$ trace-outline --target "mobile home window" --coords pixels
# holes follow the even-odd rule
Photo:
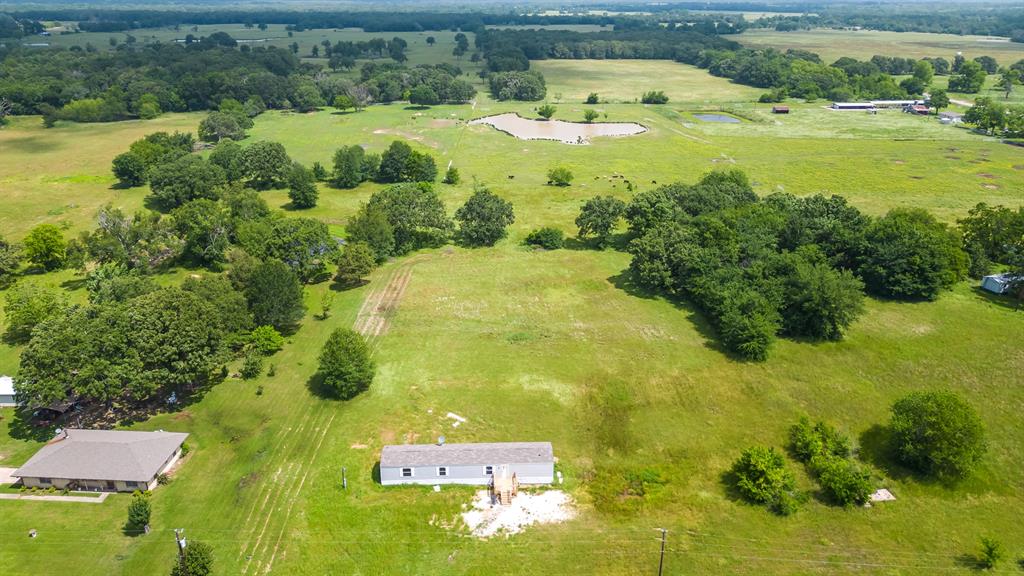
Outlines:
[[[448,468],[446,467],[438,467],[437,474],[438,472],[438,476],[443,477],[447,476]]]
[[[484,467],[484,474],[489,476],[494,474],[493,473],[493,467],[492,465],[488,465]]]
[[[402,477],[412,477],[413,475],[413,469],[411,468],[402,468],[401,473]]]

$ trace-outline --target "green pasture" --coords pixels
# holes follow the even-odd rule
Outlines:
[[[617,172],[642,189],[677,180],[690,182],[716,168],[742,168],[760,192],[836,193],[874,215],[896,206],[920,206],[952,222],[979,201],[1019,206],[1024,157],[1018,149],[927,118],[894,112],[875,115],[826,111],[822,103],[793,105],[793,114],[776,117],[733,84],[669,63],[580,62],[617,83],[573,75],[572,62],[539,62],[552,94],[563,94],[555,118],[581,121],[585,93],[631,100],[632,90],[663,89],[673,98],[668,105],[604,104],[595,107],[609,120],[642,122],[649,131],[634,137],[598,139],[589,147],[518,139],[466,120],[509,110],[532,116],[535,103],[497,103],[482,95],[476,104],[418,109],[397,103],[354,113],[268,113],[258,118],[248,140],[280,140],[297,161],[328,163],[337,146],[359,143],[378,153],[397,138],[460,168],[463,184],[437,187],[451,213],[464,201],[478,179],[515,204],[516,218],[508,239],[489,249],[432,249],[387,263],[361,288],[337,293],[330,319],[312,318],[330,287],[326,282],[306,288],[309,311],[302,327],[272,359],[277,375],[250,381],[228,378],[191,406],[138,423],[135,428],[188,431],[192,452],[169,485],[155,492],[153,534],[134,538],[121,533],[129,498],[115,495],[101,505],[0,500],[0,574],[163,574],[174,560],[173,527],[213,545],[219,574],[436,574],[535,573],[544,569],[602,574],[653,573],[657,565],[656,526],[670,529],[665,574],[906,574],[971,573],[961,556],[975,548],[979,534],[997,534],[1014,555],[1021,553],[1024,428],[1019,417],[1024,393],[1009,376],[1024,370],[1020,311],[965,282],[933,303],[909,304],[869,300],[866,312],[841,343],[779,342],[766,363],[740,363],[723,354],[705,317],[685,303],[670,302],[634,287],[626,273],[629,255],[578,245],[551,252],[534,251],[519,244],[528,231],[547,224],[572,234],[580,203],[596,194],[630,197]],[[431,441],[443,433],[449,441],[550,440],[579,513],[574,520],[484,542],[467,536],[457,518],[472,489],[383,488],[373,480],[373,468],[384,443]],[[142,134],[158,130],[195,129],[202,114],[176,114],[150,121],[43,128],[37,118],[20,118],[0,132],[3,233],[17,240],[38,222],[64,223],[68,235],[92,227],[96,208],[110,201],[130,211],[141,207],[147,189],[116,190],[109,161]],[[744,446],[761,443],[783,446],[787,427],[802,414],[828,420],[854,436],[879,483],[899,498],[868,509],[845,510],[823,504],[799,466],[799,482],[813,497],[800,513],[785,519],[731,498],[721,477]],[[880,445],[891,402],[912,390],[953,388],[971,401],[987,425],[991,448],[977,475],[955,489],[923,482],[890,463]],[[405,273],[410,279],[386,332],[370,341],[379,369],[371,391],[348,403],[320,399],[308,390],[318,351],[332,329],[352,326],[364,300]],[[338,231],[380,185],[366,184],[352,191],[321,187],[320,205],[301,214],[321,218]],[[0,467],[22,464],[45,435],[26,433],[7,409],[0,413]],[[649,468],[659,470],[668,483],[641,499],[609,492],[626,474]],[[75,300],[85,296],[71,271],[20,280],[64,286]],[[547,187],[545,171],[555,165],[569,166],[577,178],[569,188]],[[721,109],[744,120],[738,124],[701,123],[691,113]],[[18,350],[0,343],[0,374],[16,371]],[[266,193],[272,207],[288,208],[285,190]],[[450,411],[469,420],[457,429],[443,416]],[[197,270],[178,270],[161,279],[169,283]],[[348,469],[349,491],[341,491],[341,467]]]
[[[782,32],[766,29],[749,29],[731,38],[751,48],[803,49],[818,53],[826,63],[831,63],[844,55],[865,60],[877,55],[918,58],[929,57],[943,57],[951,61],[957,52],[963,52],[967,58],[989,55],[1005,66],[1024,58],[1024,44],[1011,42],[1006,38],[993,38],[981,36],[910,32],[891,32],[887,31],[814,29],[806,31]]]

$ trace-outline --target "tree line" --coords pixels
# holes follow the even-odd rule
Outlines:
[[[819,340],[838,340],[863,311],[865,293],[889,299],[933,300],[966,276],[973,263],[960,232],[920,209],[895,209],[878,219],[864,214],[838,196],[796,197],[782,192],[758,199],[742,171],[710,172],[696,184],[670,184],[637,194],[628,205],[612,197],[597,197],[584,204],[577,220],[581,239],[594,238],[599,246],[609,244],[618,218],[625,217],[629,225],[627,249],[632,256],[630,270],[637,283],[648,289],[691,300],[709,316],[724,349],[744,359],[764,360],[777,336]]]

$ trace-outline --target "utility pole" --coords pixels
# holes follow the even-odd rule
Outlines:
[[[666,538],[667,530],[663,528],[657,528],[661,533],[661,541],[659,563],[658,572],[658,576],[662,576],[664,563],[664,556],[665,552]]]
[[[186,545],[186,541],[182,535],[185,529],[174,529],[174,533],[178,552],[179,566],[182,574],[186,574],[184,551]]]

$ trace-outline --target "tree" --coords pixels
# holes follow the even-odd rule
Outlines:
[[[663,91],[650,91],[643,94],[641,100],[642,104],[666,104],[669,100]]]
[[[364,204],[358,212],[349,222],[347,228],[349,243],[365,243],[374,251],[376,262],[383,262],[394,253],[395,245],[394,231],[383,209],[379,207],[371,208]]]
[[[300,164],[296,162],[292,166],[288,176],[288,184],[289,188],[288,195],[291,200],[292,206],[296,208],[303,209],[311,208],[316,206],[318,198],[318,190],[312,172]]]
[[[367,155],[361,145],[344,146],[336,151],[333,160],[333,170],[331,178],[332,185],[339,188],[353,188],[374,176],[379,161],[375,155]]]
[[[433,157],[428,154],[415,151],[406,143],[399,141],[394,141],[382,155],[377,173],[377,181],[384,183],[411,182],[432,182],[436,180],[437,170]]]
[[[225,253],[230,244],[231,225],[229,216],[220,203],[204,198],[191,201],[175,209],[171,214],[176,229],[185,242],[184,253],[198,262],[207,265],[215,265],[225,262]]]
[[[112,163],[112,172],[122,186],[127,187],[135,187],[143,185],[146,180],[146,165],[138,155],[131,152],[125,152],[115,157]]]
[[[524,240],[526,244],[531,245],[538,246],[548,250],[553,250],[562,248],[564,243],[564,233],[559,229],[551,227],[544,227],[531,231]]]
[[[457,168],[451,165],[446,171],[445,175],[442,181],[445,184],[453,185],[457,185],[461,180],[459,172]]]
[[[598,112],[592,109],[585,109],[583,115],[584,115],[584,119],[586,123],[591,123],[599,116]]]
[[[455,212],[455,219],[459,224],[459,234],[461,241],[470,246],[491,246],[507,235],[506,228],[515,221],[512,203],[496,195],[484,186],[476,185],[473,193],[464,205]]]
[[[182,290],[195,294],[204,301],[212,305],[216,314],[210,319],[217,325],[223,328],[224,332],[230,337],[228,344],[234,346],[241,340],[243,335],[253,328],[253,317],[244,294],[237,289],[228,278],[222,275],[205,275],[199,278],[191,276],[182,283]]]
[[[571,171],[567,168],[558,166],[550,169],[547,174],[548,178],[548,184],[558,186],[569,186],[574,177]]]
[[[128,514],[127,527],[134,532],[142,532],[146,526],[150,523],[152,508],[148,492],[143,492],[136,490],[132,495],[132,499],[129,505],[127,513]]]
[[[596,196],[585,203],[575,221],[579,231],[579,237],[583,239],[594,237],[599,248],[603,248],[607,245],[612,232],[620,218],[624,215],[626,206],[624,202],[611,196]]]
[[[784,255],[778,266],[778,273],[781,277],[783,330],[787,335],[808,337],[821,340],[839,340],[852,322],[863,313],[863,283],[848,270],[837,270],[830,266],[821,252],[815,247]]]
[[[935,73],[935,68],[931,62],[924,60],[920,60],[915,63],[913,69],[913,77],[919,80],[926,88],[931,82]]]
[[[323,276],[326,271],[326,264],[337,255],[337,242],[324,222],[311,218],[297,217],[295,218],[277,218],[268,223],[257,222],[254,226],[244,229],[245,234],[240,234],[240,243],[249,253],[262,258],[276,258],[293,269],[301,281],[308,282],[316,280]]]
[[[243,359],[243,363],[240,370],[240,374],[243,379],[252,379],[261,375],[263,371],[263,358],[261,354],[251,350],[246,353]]]
[[[913,392],[892,406],[891,432],[897,457],[901,462],[922,473],[944,480],[957,480],[967,477],[982,459],[987,449],[983,425],[975,410],[959,396],[951,392],[939,391]]]
[[[585,100],[585,104],[593,105],[599,103],[599,97],[597,93],[590,93]]]
[[[1004,70],[999,80],[996,85],[998,88],[1004,92],[1004,99],[1008,100],[1016,84],[1020,82],[1020,72],[1013,70]]]
[[[0,289],[6,288],[13,282],[15,275],[20,267],[22,259],[21,247],[6,240],[0,236]]]
[[[441,245],[449,239],[454,223],[446,216],[444,204],[431,184],[426,182],[396,184],[374,193],[366,206],[366,211],[378,209],[385,215],[394,235],[394,255],[401,255],[420,248]],[[377,251],[377,247],[366,239]]]
[[[935,89],[930,93],[929,100],[929,104],[936,109],[937,112],[949,106],[950,102],[946,89]]]
[[[984,84],[987,75],[985,71],[979,63],[972,61],[965,61],[955,73],[950,78],[948,84],[949,90],[953,92],[970,93],[975,93],[979,92]]]
[[[337,261],[338,266],[335,281],[340,285],[346,287],[358,285],[366,275],[370,273],[376,266],[377,260],[377,255],[372,247],[364,242],[349,242],[343,249]]]
[[[218,166],[224,171],[227,182],[235,182],[241,180],[244,176],[241,163],[242,147],[231,139],[226,139],[219,142],[210,153],[208,160],[210,163]]]
[[[936,299],[941,291],[949,288],[967,274],[968,257],[962,249],[959,235],[945,224],[936,220],[934,216],[921,209],[894,209],[885,216],[876,220],[867,228],[860,258],[859,272],[868,290],[883,296],[905,299]]]
[[[291,96],[291,101],[296,110],[300,112],[311,112],[316,110],[326,104],[320,91],[316,85],[308,81],[300,84],[294,91]]]
[[[244,149],[241,154],[240,159],[243,174],[249,179],[249,185],[259,190],[281,187],[286,182],[292,163],[285,150],[284,146],[277,142],[259,141]]]
[[[289,266],[278,260],[269,260],[255,267],[247,279],[244,292],[256,324],[272,326],[281,333],[291,333],[298,325],[305,313],[305,306],[303,302],[303,289],[298,277]]]
[[[421,84],[412,88],[409,97],[409,101],[411,104],[425,107],[440,104],[441,101],[437,93],[429,86],[425,84]]]
[[[167,163],[158,164],[150,170],[150,185],[153,198],[159,206],[166,210],[170,210],[193,200],[202,198],[214,200],[219,198],[222,186],[226,183],[226,175],[222,168],[197,156],[187,155]]]
[[[272,326],[264,325],[253,329],[249,337],[249,347],[253,350],[264,355],[270,355],[282,349],[284,342],[283,336]]]
[[[990,56],[982,55],[973,59],[973,62],[977,63],[987,74],[994,74],[999,70],[998,62]]]
[[[246,124],[240,120],[240,116],[247,119],[243,112],[242,115],[220,111],[210,113],[199,123],[198,132],[201,141],[215,143],[225,139],[240,140],[246,138]]]
[[[325,388],[342,400],[350,399],[369,388],[375,374],[375,366],[370,357],[368,348],[362,336],[351,329],[339,328],[332,333],[322,349],[320,356],[319,374]]]
[[[546,120],[548,120],[557,112],[557,108],[550,104],[545,104],[537,108],[537,114]]]
[[[795,499],[795,479],[792,473],[786,466],[783,456],[773,448],[757,446],[746,449],[732,467],[731,472],[736,490],[746,499],[752,502],[769,505],[778,512],[784,514],[794,510],[791,501]]]
[[[212,547],[201,541],[189,540],[186,546],[182,552],[183,557],[180,562],[176,558],[174,566],[171,571],[170,576],[208,576],[213,573],[213,552]]]
[[[59,292],[28,283],[19,283],[12,288],[6,293],[4,310],[6,327],[4,334],[4,340],[14,343],[23,343],[28,341],[34,328],[49,318],[62,313],[68,306],[67,301]]]
[[[434,36],[428,36],[426,39],[426,43],[430,46],[432,46],[435,44],[436,40]]]
[[[350,108],[355,108],[355,103],[349,95],[345,94],[339,94],[333,99],[332,105],[336,108],[344,112],[346,110]],[[332,59],[333,62],[333,56]]]
[[[41,224],[32,229],[23,242],[25,256],[30,263],[46,270],[56,270],[64,265],[66,254],[66,243],[59,229],[51,224]]]

